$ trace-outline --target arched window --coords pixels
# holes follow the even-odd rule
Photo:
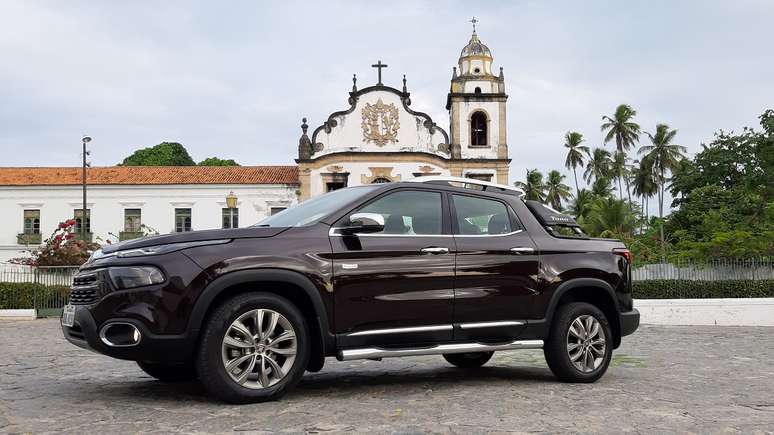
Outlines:
[[[379,177],[377,178],[376,178],[370,183],[375,184],[389,183],[392,181],[388,179],[383,177]]]
[[[480,94],[482,92],[480,87],[476,87],[474,90],[475,95],[476,94]]]
[[[487,146],[487,120],[486,115],[482,112],[475,112],[471,117],[470,125],[471,133],[471,146]]]

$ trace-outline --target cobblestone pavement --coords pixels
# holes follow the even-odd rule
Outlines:
[[[774,328],[730,327],[643,327],[616,351],[611,368],[599,382],[591,385],[562,384],[554,380],[539,351],[500,352],[482,369],[468,372],[450,367],[440,356],[348,362],[329,360],[321,373],[307,374],[296,389],[279,402],[238,406],[227,405],[207,398],[198,383],[168,385],[149,378],[130,362],[114,360],[76,348],[63,339],[56,319],[32,321],[0,321],[0,432],[132,433],[141,432],[288,432],[292,433],[383,432],[413,433],[572,432],[710,433],[715,432],[774,433]]]

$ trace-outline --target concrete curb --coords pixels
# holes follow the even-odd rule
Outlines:
[[[35,320],[37,317],[35,309],[0,309],[0,320]]]
[[[637,299],[634,304],[641,314],[641,323],[656,325],[707,325],[730,326],[774,326],[774,298],[725,298],[721,299]]]

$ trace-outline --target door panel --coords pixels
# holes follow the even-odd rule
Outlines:
[[[336,331],[341,344],[346,347],[370,345],[395,345],[450,340],[454,291],[454,238],[449,234],[443,234],[446,207],[442,205],[440,193],[410,190],[391,193],[360,209],[356,213],[378,213],[385,217],[384,232],[373,234],[346,235],[332,234],[331,239],[333,258],[333,279],[336,319]],[[345,221],[336,226],[346,226]]]
[[[519,335],[529,314],[529,306],[537,292],[539,259],[534,242],[521,227],[513,211],[505,204],[494,200],[457,195],[452,195],[455,220],[455,240],[457,248],[456,266],[454,323],[461,326],[455,334],[455,339],[482,339],[491,340],[513,338]]]

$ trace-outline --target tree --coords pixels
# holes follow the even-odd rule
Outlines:
[[[86,262],[93,251],[99,248],[98,244],[77,239],[77,235],[74,233],[76,222],[73,218],[60,223],[54,231],[44,242],[43,246],[30,250],[30,257],[15,258],[9,261],[12,263],[29,265],[34,266],[79,266]]]
[[[525,194],[523,199],[530,200],[534,200],[542,202],[545,201],[545,185],[543,179],[543,174],[536,169],[530,170],[528,169],[526,173],[526,180],[523,182],[519,181],[515,182],[515,186],[523,190]]]
[[[767,256],[774,256],[774,111],[768,109],[759,117],[763,131],[746,128],[739,134],[720,132],[715,134],[714,140],[707,145],[688,163],[682,163],[673,173],[670,189],[674,198],[673,206],[677,207],[665,224],[676,247],[678,256],[698,259]]]
[[[602,117],[603,122],[601,126],[601,131],[606,133],[604,141],[606,144],[615,139],[616,148],[617,152],[624,155],[624,161],[627,150],[639,141],[640,127],[633,119],[637,113],[632,107],[626,104],[621,104],[616,109],[612,117],[606,116]],[[629,201],[631,202],[631,194],[628,182],[627,184],[627,193]],[[619,191],[621,180],[619,175]]]
[[[584,156],[590,154],[589,148],[585,145],[581,145],[584,140],[582,134],[578,132],[568,132],[565,136],[565,142],[564,147],[567,148],[567,154],[565,163],[565,167],[573,170],[576,191],[576,195],[579,195],[580,190],[579,188],[576,167],[584,167]]]
[[[562,201],[565,200],[565,201],[571,197],[570,186],[563,184],[563,181],[566,176],[561,174],[558,170],[551,170],[548,175],[548,178],[545,184],[545,200],[556,210],[562,210]]]
[[[664,124],[657,124],[655,134],[646,133],[651,141],[651,145],[642,146],[639,151],[640,154],[645,156],[652,162],[654,172],[657,176],[659,208],[659,219],[663,220],[663,213],[664,191],[667,173],[678,166],[678,163],[682,160],[687,149],[683,146],[672,143],[677,133],[676,129],[670,129],[668,125]],[[663,222],[662,221],[660,232],[660,239],[663,248],[664,245]],[[666,256],[662,248],[662,256]]]
[[[624,200],[616,199],[612,195],[605,198],[596,198],[583,224],[585,232],[593,236],[603,237],[626,238],[630,238],[637,223],[636,215],[631,211],[629,206]]]
[[[155,146],[138,150],[131,155],[124,159],[121,165],[126,166],[194,166],[195,163],[183,145],[176,142],[163,142]]]
[[[610,175],[618,180],[618,185],[619,199],[623,199],[622,192],[623,194],[622,184],[622,180],[625,179],[627,180],[627,189],[628,187],[628,173],[627,158],[625,153],[617,151],[613,153],[613,158],[610,165]]]
[[[635,165],[632,176],[633,184],[633,190],[635,195],[640,197],[641,201],[641,209],[644,215],[643,223],[647,224],[648,220],[648,216],[649,198],[657,193],[657,184],[653,170],[653,163],[647,156],[640,161],[635,161]]]
[[[600,177],[595,180],[591,187],[591,194],[596,198],[606,198],[611,196],[613,190],[610,179],[605,177]]]
[[[221,159],[217,157],[209,157],[199,162],[197,166],[240,166],[235,160],[231,159]]]
[[[622,104],[617,107],[613,116],[602,116],[603,122],[600,130],[606,134],[604,142],[607,143],[615,139],[616,147],[618,152],[625,152],[636,143],[639,141],[640,130],[640,126],[632,120],[637,113],[630,105]]]
[[[570,209],[575,217],[577,219],[586,218],[591,208],[593,202],[594,196],[592,192],[586,189],[580,189],[570,205]]]
[[[586,169],[584,173],[584,177],[588,183],[601,178],[608,178],[610,175],[612,162],[610,156],[610,152],[602,148],[594,148],[594,149],[586,165]]]

